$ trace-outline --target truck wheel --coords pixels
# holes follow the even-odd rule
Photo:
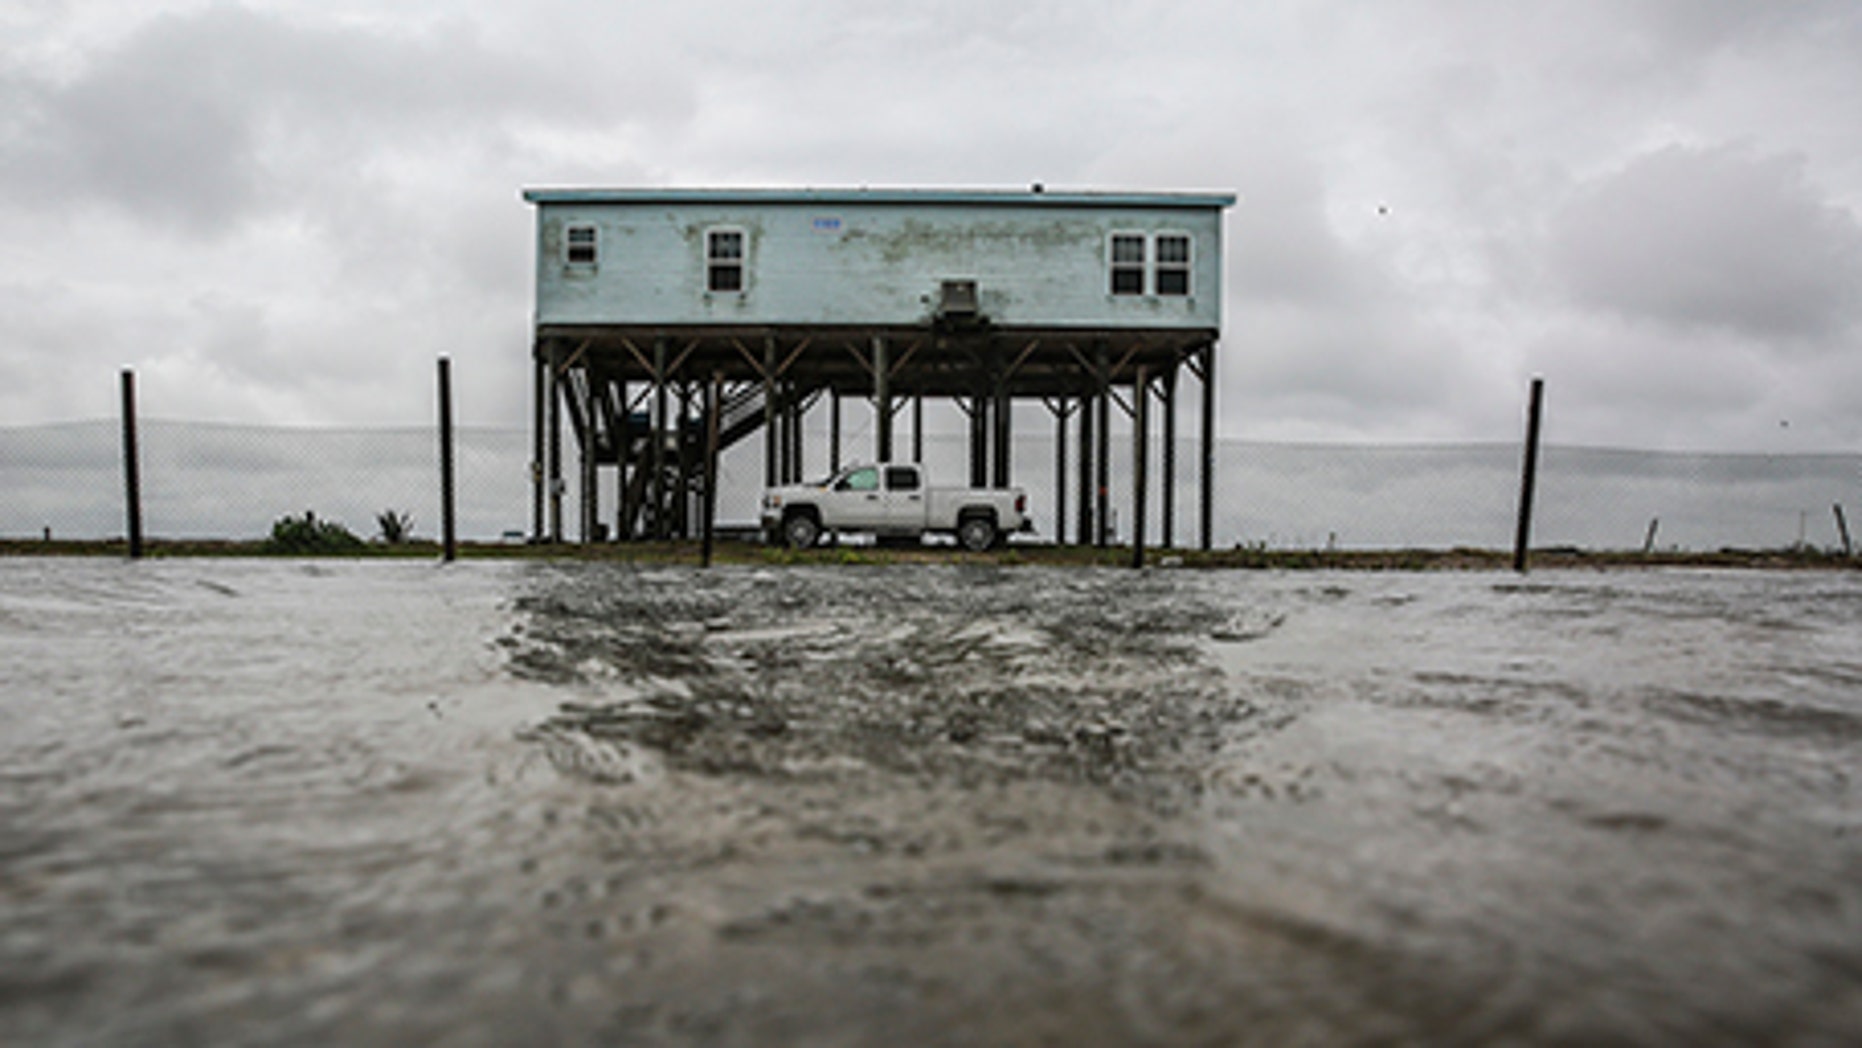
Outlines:
[[[782,534],[791,548],[801,549],[812,548],[818,540],[821,532],[820,526],[812,516],[799,513],[791,516],[783,522]]]
[[[960,543],[965,549],[975,552],[981,552],[990,549],[996,542],[997,530],[993,521],[987,517],[973,516],[960,521],[957,532],[957,537]]]

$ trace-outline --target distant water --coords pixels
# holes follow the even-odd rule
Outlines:
[[[1516,444],[1338,445],[1219,441],[1214,453],[1213,544],[1291,548],[1512,547],[1522,454]],[[1650,539],[1661,549],[1840,547],[1841,538],[1833,507],[1843,505],[1862,533],[1862,454],[1695,454],[1550,445],[1541,456],[1534,542],[1606,550],[1640,549]],[[152,420],[141,427],[144,530],[158,538],[263,538],[279,517],[311,510],[368,537],[384,509],[411,514],[417,535],[434,536],[439,518],[437,437],[427,427],[353,430],[225,425]],[[102,538],[124,534],[120,432],[113,421],[0,429],[0,537]],[[531,530],[530,436],[525,430],[469,427],[458,432],[458,532],[464,538],[486,540]],[[1054,430],[1023,417],[1016,432],[1012,477],[1028,491],[1039,539],[1060,535],[1078,536],[1077,462],[1071,463],[1065,492],[1056,485]],[[755,437],[723,454],[718,514],[721,522],[754,525],[764,474],[762,445]],[[1199,542],[1200,444],[1178,441],[1171,539],[1180,544]],[[964,438],[927,433],[925,461],[935,483],[962,484],[970,475]],[[1110,508],[1114,534],[1130,537],[1130,439],[1122,435],[1111,444]],[[1162,444],[1151,467],[1150,543],[1164,539]],[[812,432],[805,441],[803,473],[811,477],[827,473],[826,434]],[[842,451],[845,462],[871,453],[871,433],[850,423]],[[604,469],[599,493],[604,521],[613,517],[614,474]],[[574,538],[579,486],[571,479],[563,512]]]
[[[1858,1044],[1862,1028],[1862,578],[1850,573],[1212,574],[955,567],[685,571],[600,564],[0,560],[0,1030],[16,1044],[1002,1043]]]

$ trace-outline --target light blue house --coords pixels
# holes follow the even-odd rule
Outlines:
[[[1053,412],[1063,442],[1070,418],[1079,416],[1079,539],[1104,541],[1108,411],[1113,401],[1140,417],[1154,398],[1163,403],[1165,485],[1172,483],[1177,374],[1186,366],[1202,385],[1204,527],[1206,545],[1214,365],[1222,298],[1222,218],[1235,197],[1223,194],[1060,192],[1035,187],[1023,191],[907,190],[530,189],[523,196],[536,207],[537,482],[534,515],[537,536],[561,537],[561,414],[568,413],[580,451],[584,541],[606,532],[596,508],[602,466],[617,469],[616,537],[688,534],[703,481],[699,436],[707,419],[698,394],[715,385],[722,444],[762,432],[768,483],[798,478],[802,415],[825,401],[833,417],[830,458],[838,462],[841,398],[866,398],[875,408],[876,458],[893,459],[893,416],[907,403],[921,420],[923,397],[953,398],[971,417],[971,483],[1007,485],[1012,401],[1038,397]],[[1165,499],[1161,538],[1174,542],[1170,500]],[[915,458],[923,427],[913,425]]]

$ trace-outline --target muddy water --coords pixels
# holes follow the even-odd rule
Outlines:
[[[1686,574],[1408,575],[1145,574],[947,566],[695,571],[594,565],[0,561],[0,1027],[22,1043],[1201,1043],[1844,1044],[1862,1037],[1862,582],[1849,575]]]

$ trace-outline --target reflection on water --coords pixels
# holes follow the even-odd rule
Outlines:
[[[0,561],[0,1023],[26,1043],[306,1042],[937,1043],[1850,1043],[1862,1035],[1862,851],[1854,777],[1862,728],[1862,582],[1843,574],[1209,575],[926,566],[873,569],[638,569],[613,565],[30,561]]]

